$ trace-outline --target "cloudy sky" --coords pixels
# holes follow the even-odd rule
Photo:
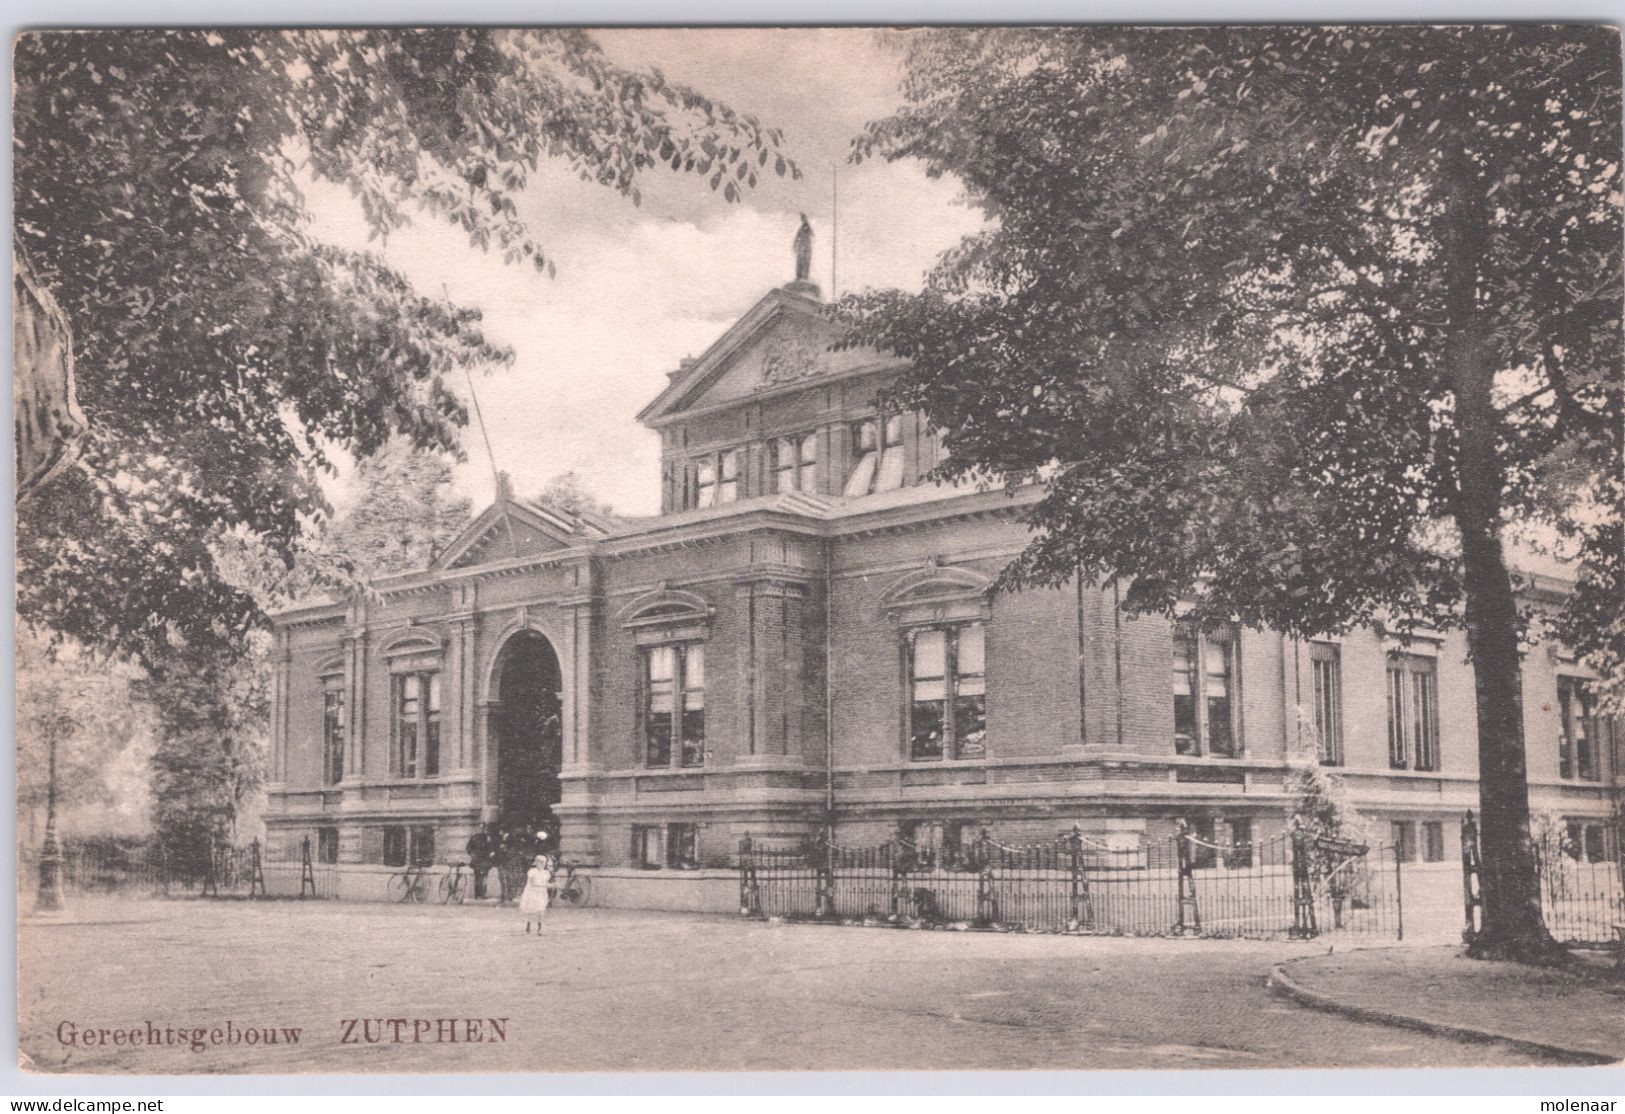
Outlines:
[[[872,31],[859,29],[654,29],[598,32],[606,52],[623,65],[651,67],[784,131],[788,152],[803,169],[801,181],[769,177],[740,204],[727,205],[696,176],[654,171],[641,183],[642,206],[552,168],[536,180],[521,210],[558,269],[553,279],[477,251],[451,226],[422,222],[391,237],[386,257],[428,293],[444,287],[454,300],[482,308],[489,337],[516,350],[516,363],[474,379],[499,468],[511,473],[520,494],[534,493],[556,474],[575,470],[593,492],[623,514],[658,511],[658,439],[632,416],[661,389],[680,358],[700,352],[769,289],[793,278],[791,241],[804,210],[815,228],[814,278],[830,293],[831,176],[839,166],[839,284],[843,292],[870,286],[916,289],[937,254],[980,225],[952,182],[928,180],[917,164],[847,164],[847,152],[866,121],[886,115],[900,104],[898,58]],[[352,244],[361,218],[343,191],[313,188],[310,199],[327,237]],[[482,506],[494,493],[491,470],[476,428],[465,436],[470,460],[458,469],[458,483]]]

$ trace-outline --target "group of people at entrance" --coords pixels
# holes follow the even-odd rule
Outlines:
[[[526,931],[530,933],[533,923],[539,933],[541,919],[548,906],[550,886],[555,869],[556,857],[550,836],[545,830],[534,830],[529,826],[504,828],[495,822],[472,835],[466,846],[474,881],[475,899],[488,897],[488,877],[493,868],[497,871],[500,899],[503,904],[518,900],[520,910],[526,917]]]

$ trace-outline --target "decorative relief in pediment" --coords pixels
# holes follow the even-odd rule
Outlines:
[[[821,347],[810,337],[788,331],[771,337],[762,349],[761,382],[765,385],[775,385],[811,376],[817,372]]]

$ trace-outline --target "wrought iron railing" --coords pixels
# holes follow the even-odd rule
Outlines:
[[[1120,845],[1099,841],[1076,829],[1051,839],[1016,847],[996,841],[987,833],[958,849],[927,848],[899,839],[868,847],[847,847],[820,838],[787,848],[745,838],[740,847],[740,908],[744,915],[911,925],[958,924],[1038,931],[1134,935],[1191,935],[1266,938],[1334,933],[1403,936],[1400,866],[1393,846],[1370,847],[1290,832],[1265,841],[1225,844],[1203,840],[1183,829],[1167,839]]]
[[[1619,847],[1621,832],[1614,841],[1614,858],[1591,856],[1604,848],[1590,848],[1559,838],[1531,841],[1530,846],[1538,873],[1542,918],[1553,938],[1562,943],[1608,945],[1620,943],[1620,925],[1625,924],[1625,848]],[[1484,928],[1477,820],[1470,811],[1463,818],[1461,832],[1466,921],[1464,937],[1469,940]]]
[[[64,889],[70,893],[116,896],[170,897],[189,896],[218,897],[276,897],[335,898],[339,896],[337,865],[313,862],[308,845],[291,857],[265,857],[258,840],[241,847],[220,845],[190,853],[172,853],[153,843],[101,843],[71,844],[64,848],[61,869]]]

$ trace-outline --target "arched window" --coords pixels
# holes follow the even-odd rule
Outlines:
[[[618,613],[619,623],[632,633],[638,648],[637,752],[643,765],[650,768],[704,766],[706,754],[706,703],[705,652],[709,631],[710,606],[702,595],[663,587],[635,599]]]
[[[973,570],[931,565],[899,577],[881,596],[888,616],[899,626],[905,682],[905,753],[910,760],[979,759],[987,756],[987,632],[992,612],[988,601],[991,579]]]

